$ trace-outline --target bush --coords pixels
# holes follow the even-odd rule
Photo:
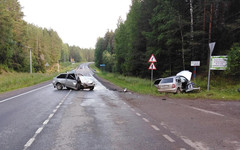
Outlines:
[[[237,43],[235,43],[230,50],[229,49],[227,56],[228,54],[228,65],[227,72],[226,70],[227,75],[238,76],[240,76],[240,45]]]

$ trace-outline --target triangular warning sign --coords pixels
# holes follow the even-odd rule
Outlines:
[[[155,63],[151,63],[151,64],[148,69],[151,70],[156,70],[156,68],[154,64]]]
[[[153,62],[151,63],[156,62],[157,62],[156,59],[153,54],[152,55],[149,60],[148,62]]]
[[[211,56],[214,49],[216,42],[211,42],[213,43],[209,43],[210,52]]]

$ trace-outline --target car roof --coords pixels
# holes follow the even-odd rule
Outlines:
[[[179,75],[175,76],[172,76],[163,78],[161,79],[174,78],[179,77],[183,77],[188,80],[185,76]]]
[[[175,78],[177,76],[172,76],[163,78],[161,79],[171,78]]]

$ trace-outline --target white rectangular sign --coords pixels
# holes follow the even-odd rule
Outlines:
[[[191,66],[200,66],[200,61],[191,61]]]
[[[213,70],[226,70],[227,66],[227,56],[211,56],[211,60],[210,69]]]

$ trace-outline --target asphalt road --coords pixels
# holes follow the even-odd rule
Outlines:
[[[144,97],[127,92],[127,94],[122,92],[109,90],[93,77],[93,72],[88,68],[87,63],[81,65],[77,70],[86,76],[90,76],[95,80],[96,84],[94,91],[84,90],[79,91],[69,90],[64,90],[58,91],[48,82],[32,87],[15,91],[0,95],[0,149],[3,150],[100,150],[169,150],[214,149],[218,147],[210,144],[212,137],[209,137],[209,143],[203,140],[197,141],[202,138],[195,134],[191,139],[188,138],[192,136],[183,136],[182,132],[186,131],[186,135],[191,134],[192,129],[200,132],[199,126],[213,125],[220,122],[210,120],[222,119],[221,113],[215,113],[211,111],[194,115],[194,111],[202,111],[198,108],[185,111],[189,105],[178,104],[172,101],[157,103],[153,102],[146,104],[144,100],[140,100]],[[222,147],[222,149],[238,149],[239,139],[239,134],[235,134],[235,141],[229,140],[235,146],[230,146]],[[233,130],[237,132],[235,125],[240,125],[236,118]],[[206,120],[203,118],[207,118],[209,124],[205,123],[201,123],[201,119]],[[185,127],[181,124],[187,119]],[[183,113],[184,117],[179,117],[179,113]],[[173,119],[168,120],[169,113]],[[219,135],[213,136],[223,136],[219,130]],[[189,125],[193,119],[193,126]],[[158,111],[156,106],[162,109]],[[153,99],[149,98],[150,102]]]

